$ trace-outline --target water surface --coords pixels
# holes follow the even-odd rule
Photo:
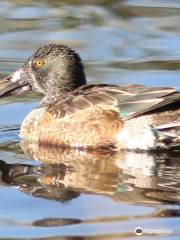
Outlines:
[[[40,98],[34,92],[17,98],[11,97],[0,100],[0,171],[1,175],[0,186],[0,239],[132,239],[139,238],[134,232],[135,228],[140,227],[144,229],[144,235],[146,239],[180,239],[180,191],[180,163],[178,154],[160,154],[152,155],[120,152],[112,155],[92,152],[86,153],[53,148],[43,148],[24,142],[20,142],[18,135],[20,124],[29,111],[37,106]],[[156,1],[146,0],[102,1],[58,1],[8,0],[1,1],[0,16],[0,77],[4,77],[20,66],[40,44],[50,41],[59,41],[72,47],[79,53],[84,61],[88,83],[109,83],[120,84],[137,83],[149,86],[171,86],[179,88],[180,66],[180,1],[160,0]],[[164,233],[153,232],[149,230],[163,230]]]

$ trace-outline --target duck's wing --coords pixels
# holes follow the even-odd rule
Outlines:
[[[180,107],[180,92],[179,92],[174,88],[146,88],[146,89],[139,93],[134,96],[130,97],[120,104],[120,109],[121,113],[123,113],[125,119],[129,119],[152,111],[157,110],[174,103],[175,106],[176,104],[176,108]]]
[[[117,108],[119,112],[120,117],[124,119],[129,119],[158,108],[162,106],[167,105],[174,102],[180,102],[180,92],[173,88],[148,88],[142,85],[128,85],[119,87],[115,85],[100,84],[98,85],[91,85],[83,86],[68,94],[63,101],[58,102],[53,106],[50,107],[51,111],[52,109],[56,110],[59,117],[62,117],[66,115],[71,114],[79,110],[82,110],[95,105],[104,105]]]

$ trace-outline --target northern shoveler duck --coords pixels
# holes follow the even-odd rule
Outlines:
[[[40,47],[26,62],[20,69],[1,81],[0,96],[6,96],[11,93],[16,94],[20,94],[32,90],[42,93],[44,97],[41,102],[39,107],[32,111],[25,119],[22,124],[20,131],[20,136],[24,139],[30,141],[37,141],[43,144],[90,149],[107,148],[118,150],[119,149],[142,150],[167,149],[180,148],[180,92],[173,88],[164,87],[154,88],[148,88],[142,85],[134,85],[120,86],[104,84],[91,85],[87,85],[83,65],[80,56],[70,48],[59,43],[49,43]]]

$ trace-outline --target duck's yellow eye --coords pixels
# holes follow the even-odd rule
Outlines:
[[[44,61],[42,60],[37,60],[35,63],[36,67],[38,67],[38,68],[43,66],[44,65]]]

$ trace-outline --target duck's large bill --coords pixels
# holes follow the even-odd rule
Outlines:
[[[31,87],[29,83],[25,80],[25,75],[24,77],[23,70],[21,69],[1,80],[0,81],[0,97],[8,96],[14,94],[14,95],[18,95],[26,92],[31,90]]]

